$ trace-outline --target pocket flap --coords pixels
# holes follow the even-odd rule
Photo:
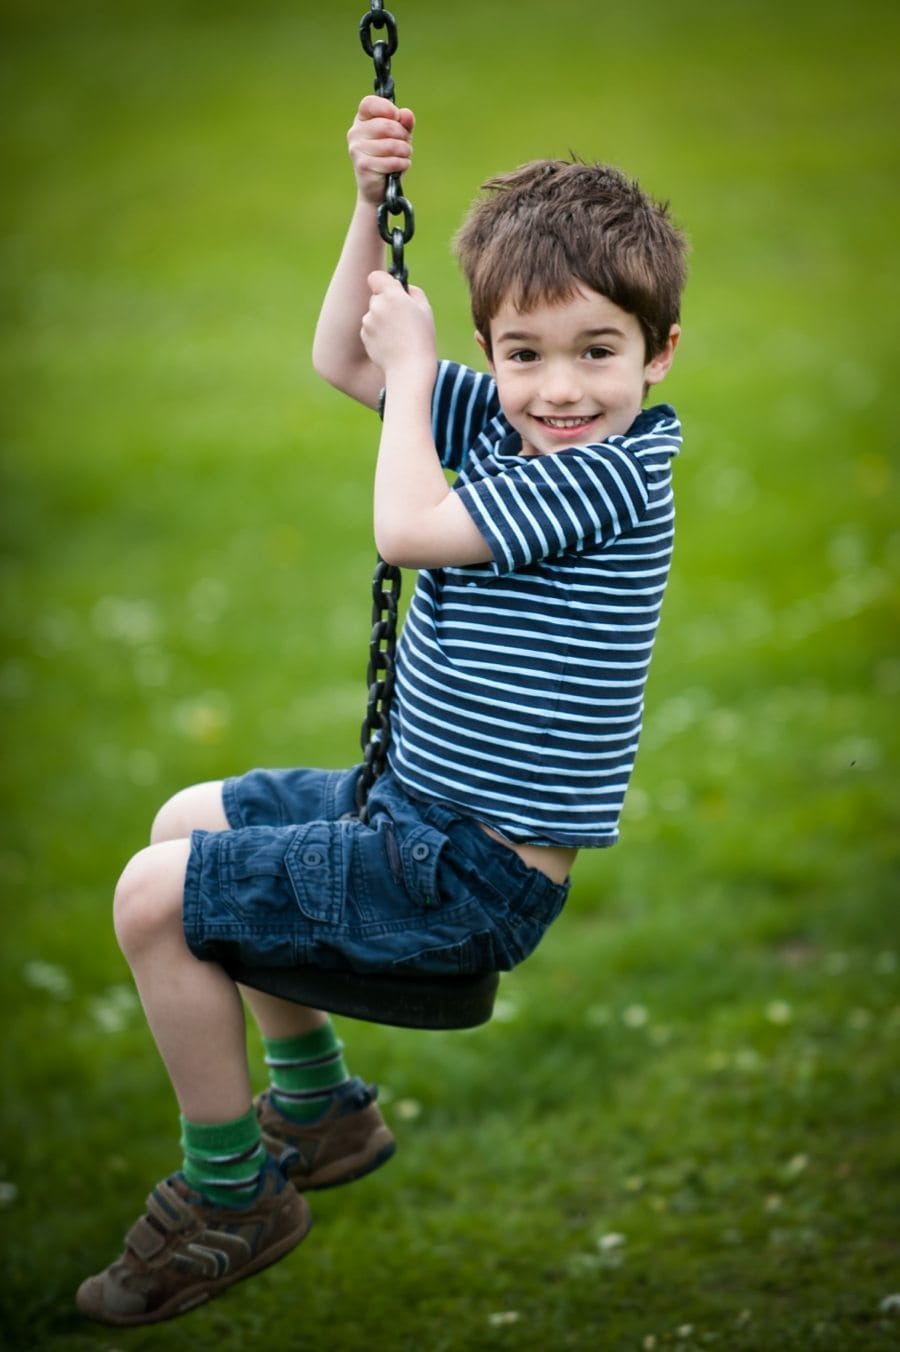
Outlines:
[[[439,904],[437,882],[437,870],[441,852],[446,842],[446,837],[431,826],[421,824],[416,826],[398,841],[405,885],[410,896],[425,907]]]

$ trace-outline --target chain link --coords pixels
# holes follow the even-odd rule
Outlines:
[[[372,586],[373,605],[367,677],[368,701],[360,736],[363,764],[356,791],[356,805],[359,816],[365,821],[368,792],[385,767],[390,736],[390,713],[394,690],[396,641],[402,580],[400,569],[378,556]],[[391,249],[390,273],[408,290],[408,274],[403,250],[413,236],[415,225],[412,206],[403,194],[400,176],[392,173],[386,179],[384,199],[377,209],[377,223],[380,236]],[[359,22],[359,32],[363,50],[373,60],[375,71],[374,92],[380,96],[395,102],[395,86],[391,70],[391,59],[398,46],[397,26],[393,15],[384,9],[381,0],[372,0],[370,11]],[[373,38],[373,30],[386,30],[386,38]],[[402,224],[391,225],[390,217],[401,218]]]

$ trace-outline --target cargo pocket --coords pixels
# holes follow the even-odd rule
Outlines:
[[[403,881],[406,890],[411,900],[424,908],[439,907],[441,900],[438,891],[437,875],[441,852],[446,844],[446,836],[429,826],[422,824],[415,827],[396,841],[399,847]]]
[[[285,854],[285,864],[296,899],[301,911],[310,919],[336,925],[340,924],[343,916],[343,905],[352,854],[352,841],[350,834],[329,823],[318,822],[298,829],[294,840]]]

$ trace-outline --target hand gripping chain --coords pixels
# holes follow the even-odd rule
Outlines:
[[[372,586],[373,607],[367,678],[368,700],[360,738],[363,755],[363,768],[357,786],[357,811],[365,819],[367,797],[372,786],[385,767],[390,733],[390,710],[394,690],[396,645],[401,579],[400,569],[378,557]],[[414,234],[414,216],[412,206],[403,194],[399,174],[390,174],[386,179],[384,199],[378,208],[377,221],[380,236],[391,249],[390,273],[408,290],[408,275],[404,258],[404,248]],[[375,70],[374,92],[380,96],[395,102],[395,86],[391,71],[391,58],[398,46],[397,26],[393,15],[384,9],[381,0],[372,0],[371,8],[359,23],[360,40],[365,53],[372,58]],[[373,39],[373,30],[386,30],[386,38]],[[390,217],[402,219],[402,225],[390,225]]]

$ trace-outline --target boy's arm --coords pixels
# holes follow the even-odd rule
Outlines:
[[[384,266],[385,246],[377,229],[377,209],[383,198],[386,175],[403,173],[409,168],[414,117],[411,110],[398,108],[388,100],[371,94],[362,100],[347,139],[357,185],[356,203],[340,257],[322,305],[313,344],[313,365],[318,374],[346,394],[371,407],[377,407],[384,375],[370,358],[361,340],[360,326],[369,304],[368,274]]]
[[[376,547],[386,562],[409,568],[456,566],[486,562],[492,558],[491,549],[457,494],[451,491],[442,468],[432,432],[431,403],[437,368],[434,322],[425,295],[416,287],[407,294],[399,282],[384,271],[376,271],[367,280],[372,295],[362,327],[362,341],[387,393],[375,476],[374,517]]]

